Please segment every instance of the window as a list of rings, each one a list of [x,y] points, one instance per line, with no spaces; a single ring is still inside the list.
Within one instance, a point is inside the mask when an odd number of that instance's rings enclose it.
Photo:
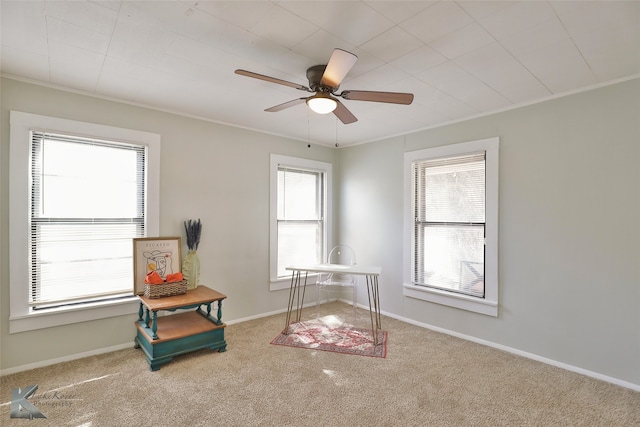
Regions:
[[[288,287],[291,273],[286,270],[287,265],[319,264],[325,257],[330,222],[328,218],[329,191],[331,180],[331,165],[326,163],[276,155],[271,155],[271,274],[272,290]]]
[[[127,303],[126,313],[130,315],[135,300],[132,296],[133,285],[132,238],[145,236],[150,232],[157,235],[159,135],[15,112],[11,116],[11,281],[11,295],[10,332],[16,332],[43,327],[123,314],[122,305]]]
[[[30,256],[30,304],[34,310],[60,305],[97,300],[102,298],[130,296],[132,287],[132,238],[145,236],[145,181],[146,147],[142,145],[126,144],[44,132],[32,131],[31,137]]]
[[[484,298],[484,250],[485,214],[485,152],[473,154],[412,162],[412,174],[414,206],[413,211],[414,218],[412,265],[412,283]]]
[[[497,181],[498,138],[483,140],[405,153],[406,217],[406,260],[405,295],[486,314],[497,316]]]

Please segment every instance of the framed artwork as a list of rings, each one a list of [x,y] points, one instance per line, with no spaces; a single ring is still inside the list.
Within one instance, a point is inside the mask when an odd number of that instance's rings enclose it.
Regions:
[[[148,273],[155,271],[163,278],[170,274],[181,272],[181,237],[152,237],[150,238],[133,238],[133,245],[134,283],[134,294],[139,295],[144,294],[144,279]]]

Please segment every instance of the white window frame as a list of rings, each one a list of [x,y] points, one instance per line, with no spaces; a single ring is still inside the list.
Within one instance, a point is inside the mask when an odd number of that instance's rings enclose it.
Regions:
[[[29,261],[28,256],[29,234],[30,136],[31,130],[38,130],[146,145],[148,149],[147,157],[146,222],[145,228],[148,236],[157,236],[159,231],[160,139],[160,135],[147,132],[44,116],[16,111],[10,111],[10,165],[9,226],[10,249],[9,253],[10,273],[10,298],[9,333],[17,333],[32,330],[136,313],[138,308],[138,300],[132,292],[131,298],[114,301],[107,301],[65,306],[34,312],[29,306]]]
[[[322,253],[326,254],[327,247],[331,247],[332,225],[332,195],[332,164],[324,162],[294,157],[275,154],[271,154],[270,159],[270,268],[270,291],[290,289],[291,279],[278,279],[277,274],[278,256],[278,237],[277,214],[277,191],[278,179],[277,175],[279,166],[285,166],[297,169],[320,171],[324,173],[324,214],[325,222]]]
[[[403,269],[403,295],[409,297],[496,317],[498,316],[498,254],[499,166],[499,137],[485,139],[407,152],[404,156],[404,218]],[[413,240],[414,220],[413,216],[412,163],[417,161],[449,157],[476,153],[484,150],[486,154],[485,165],[485,224],[486,228],[485,247],[485,293],[483,298],[413,284],[411,277],[412,266],[411,255]]]

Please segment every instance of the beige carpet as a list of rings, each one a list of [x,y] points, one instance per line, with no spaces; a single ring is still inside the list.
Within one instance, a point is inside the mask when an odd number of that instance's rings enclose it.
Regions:
[[[284,327],[284,314],[228,326],[225,332],[229,351],[220,353],[204,350],[180,357],[152,373],[141,350],[129,349],[1,377],[0,425],[9,426],[324,426],[640,426],[640,393],[486,347],[383,317],[383,328],[389,332],[387,358],[373,358],[270,345],[270,341]],[[11,389],[36,384],[42,400],[30,399],[48,418],[30,421],[9,419]],[[323,313],[333,312],[350,322],[352,312],[350,306],[335,303],[323,308]],[[358,320],[365,328],[369,313],[361,312]],[[305,310],[306,318],[316,311]],[[136,329],[132,323],[132,341]]]

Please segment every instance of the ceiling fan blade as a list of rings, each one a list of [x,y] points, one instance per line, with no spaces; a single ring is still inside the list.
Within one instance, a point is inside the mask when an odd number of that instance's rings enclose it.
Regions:
[[[303,103],[308,99],[306,98],[298,98],[300,99],[296,99],[274,106],[264,110],[267,112],[277,112],[294,106]]]
[[[336,117],[344,124],[348,124],[353,123],[357,121],[357,119],[340,101],[336,100],[337,104],[336,108],[333,112]]]
[[[351,69],[357,60],[357,56],[344,50],[336,48],[333,52],[327,65],[320,82],[321,84],[332,88],[336,88],[339,86],[346,75]]]
[[[347,90],[338,95],[345,99],[352,100],[367,101],[391,103],[408,105],[412,103],[414,95],[410,93],[384,92],[373,91]]]
[[[272,77],[252,72],[240,69],[236,69],[234,73],[241,75],[258,79],[269,82],[283,85],[297,89],[312,92],[308,87],[295,83],[290,82]]]

